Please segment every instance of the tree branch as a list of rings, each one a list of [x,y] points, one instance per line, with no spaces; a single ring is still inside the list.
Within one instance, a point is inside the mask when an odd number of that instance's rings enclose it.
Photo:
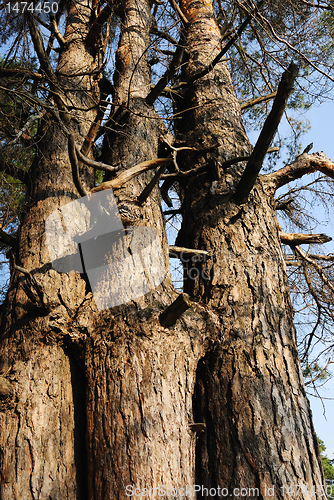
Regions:
[[[102,31],[103,26],[105,22],[107,22],[113,11],[114,7],[113,0],[109,0],[90,27],[89,31],[86,37],[86,45],[96,44],[99,36]]]
[[[20,181],[25,184],[28,184],[29,180],[29,178],[28,173],[13,165],[10,165],[6,162],[1,159],[0,160],[0,171]]]
[[[152,106],[156,99],[161,95],[165,88],[165,87],[171,79],[180,65],[182,61],[184,53],[184,47],[183,45],[184,41],[184,37],[182,33],[180,39],[178,46],[175,51],[172,59],[164,75],[160,79],[155,86],[150,92],[146,98],[146,103],[150,106]]]
[[[277,93],[278,92],[273,92],[265,96],[261,96],[257,98],[251,100],[244,103],[240,106],[242,111],[243,111],[258,104],[272,99],[276,97]]]
[[[0,68],[0,78],[4,77],[4,78],[8,77],[12,78],[16,76],[24,76],[35,79],[42,80],[45,78],[42,74],[24,69],[20,69],[20,68],[16,69]]]
[[[272,108],[265,122],[262,130],[250,158],[245,170],[236,189],[234,197],[235,203],[239,205],[245,203],[255,183],[261,168],[265,155],[272,140],[276,132],[277,128],[282,116],[288,99],[293,89],[293,85],[298,73],[298,66],[293,63],[291,63],[288,69],[283,73]]]
[[[8,246],[13,247],[15,246],[16,242],[16,238],[8,234],[0,229],[0,242]]]
[[[160,314],[159,319],[160,323],[163,327],[167,328],[173,325],[177,320],[186,310],[192,306],[192,303],[188,295],[182,292],[177,298],[165,311]]]
[[[318,152],[314,154],[310,154],[304,153],[297,157],[295,161],[279,170],[273,173],[264,176],[267,180],[273,184],[275,190],[292,181],[314,172],[319,171],[331,178],[334,179],[334,165],[328,157],[322,152]]]
[[[89,192],[93,193],[98,192],[107,189],[120,189],[124,184],[140,174],[145,171],[154,169],[158,167],[164,166],[168,166],[172,161],[171,159],[155,159],[146,161],[124,171],[115,178],[109,181],[102,183],[94,188]]]
[[[282,243],[295,247],[295,246],[303,244],[321,244],[326,243],[332,240],[332,238],[324,234],[309,234],[291,233],[287,233],[280,231],[279,235]]]
[[[157,172],[153,178],[138,197],[137,200],[138,204],[141,205],[145,202],[148,197],[158,182],[166,167],[166,165],[162,165]]]
[[[75,149],[77,156],[81,162],[95,169],[111,172],[115,172],[119,170],[120,166],[113,166],[87,158],[85,155],[83,155],[78,146],[75,143]]]
[[[71,134],[70,133],[68,140],[68,149],[69,157],[72,169],[72,173],[73,181],[79,193],[82,197],[87,195],[90,193],[84,187],[81,183],[79,173],[78,159],[77,158],[76,149],[73,135]]]

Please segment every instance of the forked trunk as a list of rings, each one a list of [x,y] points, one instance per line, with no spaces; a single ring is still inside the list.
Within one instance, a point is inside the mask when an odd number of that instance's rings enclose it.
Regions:
[[[245,206],[235,206],[233,194],[244,167],[241,163],[222,170],[223,161],[251,151],[226,63],[221,62],[208,74],[183,90],[178,109],[184,118],[177,122],[177,141],[208,151],[179,154],[178,161],[182,169],[210,164],[210,170],[181,182],[183,223],[178,239],[180,246],[207,250],[212,257],[186,263],[185,290],[193,301],[191,307],[169,326],[163,326],[160,314],[177,298],[168,269],[168,252],[159,192],[156,186],[145,203],[138,203],[138,197],[155,175],[150,171],[135,178],[114,193],[125,235],[120,246],[129,253],[128,267],[119,268],[118,281],[126,284],[134,252],[122,243],[144,225],[143,235],[156,234],[156,253],[146,250],[141,253],[160,279],[136,297],[131,287],[126,305],[113,296],[115,307],[104,308],[96,298],[105,291],[98,282],[88,284],[89,272],[59,272],[52,265],[45,234],[45,220],[56,210],[79,197],[73,181],[66,132],[51,117],[41,141],[41,150],[32,170],[32,188],[20,232],[15,264],[28,270],[40,285],[34,288],[29,275],[14,269],[7,302],[8,316],[3,320],[1,350],[2,376],[11,383],[11,395],[1,401],[1,500],[89,499],[98,500],[134,498],[188,498],[230,497],[304,499],[321,498],[322,475],[317,445],[299,364],[285,271],[271,195],[264,181],[259,180]],[[147,51],[150,38],[151,4],[145,0],[123,2],[122,29],[117,55],[112,119],[103,144],[104,161],[123,170],[158,157],[158,145],[163,129],[154,110],[144,102],[152,84]],[[94,106],[99,102],[98,82],[92,76],[72,77],[97,68],[97,55],[83,41],[89,25],[90,11],[87,4],[78,2],[69,15],[66,32],[67,42],[58,66],[61,82],[72,89],[65,95],[75,116],[67,126],[81,146],[96,116]],[[184,0],[180,5],[189,22],[187,30],[188,57],[182,80],[187,81],[221,50],[221,38],[210,3]],[[82,167],[80,175],[87,190],[92,187],[92,175]]]

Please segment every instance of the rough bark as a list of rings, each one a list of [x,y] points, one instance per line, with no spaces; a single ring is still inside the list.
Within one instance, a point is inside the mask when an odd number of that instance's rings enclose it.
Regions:
[[[12,385],[12,397],[2,400],[1,425],[1,478],[0,495],[2,499],[46,499],[85,498],[86,480],[85,447],[82,437],[85,431],[84,404],[85,378],[77,360],[66,346],[67,325],[86,296],[86,283],[78,273],[61,274],[52,269],[45,237],[45,220],[49,214],[79,196],[73,182],[67,147],[67,138],[59,122],[50,115],[46,115],[43,128],[40,132],[39,151],[29,174],[31,181],[14,257],[17,264],[30,272],[49,299],[51,313],[41,310],[33,299],[34,295],[26,275],[17,271],[13,271],[6,307],[7,315],[3,317],[1,351],[2,373]],[[85,31],[91,12],[91,5],[86,2],[77,2],[69,6],[65,36],[66,48],[60,55],[58,70],[62,75],[59,79],[61,87],[66,90],[64,100],[72,120],[67,124],[80,146],[96,114],[96,110],[92,108],[98,104],[99,96],[98,82],[91,76],[71,77],[78,72],[90,72],[97,67],[96,54],[84,44]],[[92,174],[84,170],[80,173],[86,184],[92,188]]]
[[[242,164],[228,167],[222,172],[221,181],[214,180],[207,172],[183,184],[183,223],[176,245],[209,251],[216,258],[209,260],[198,259],[196,265],[198,273],[185,268],[185,291],[196,300],[203,301],[216,311],[222,324],[221,342],[208,352],[198,364],[194,400],[194,416],[196,421],[206,423],[206,431],[200,435],[196,452],[196,484],[204,485],[208,488],[227,487],[231,498],[237,498],[240,491],[234,492],[234,488],[247,488],[249,498],[269,498],[274,490],[274,498],[311,498],[314,486],[316,490],[316,497],[321,497],[322,474],[319,459],[317,441],[313,428],[309,405],[305,392],[296,348],[291,306],[288,294],[284,260],[280,248],[277,222],[270,194],[258,180],[248,202],[241,209],[233,201],[234,190],[243,169]],[[218,150],[197,161],[221,163],[234,156],[249,154],[250,147],[241,125],[240,107],[236,100],[226,66],[221,62],[210,75],[195,83],[183,96],[185,118],[179,126],[179,137],[190,146],[198,145],[199,141],[214,141],[220,144]],[[182,80],[189,78],[198,67],[207,65],[219,50],[220,37],[211,8],[206,4],[184,0],[182,4],[183,10],[192,23],[188,29],[189,61]],[[200,497],[207,498],[209,494],[205,490]],[[304,486],[303,492],[294,485]],[[189,157],[184,160],[188,169]],[[210,31],[210,37],[202,36]]]
[[[154,188],[142,205],[137,199],[155,175],[151,170],[131,179],[114,193],[124,228],[143,226],[157,230],[163,257],[159,265],[166,270],[163,282],[147,294],[107,310],[98,310],[84,274],[52,270],[45,235],[45,221],[51,212],[79,196],[73,180],[68,150],[68,137],[57,121],[47,122],[39,153],[31,172],[31,187],[15,253],[15,263],[31,273],[48,299],[47,309],[36,302],[26,272],[14,272],[7,301],[7,314],[2,325],[0,386],[1,398],[1,427],[0,446],[1,496],[4,500],[23,499],[126,499],[133,491],[156,488],[152,498],[194,498],[192,485],[229,488],[229,498],[238,498],[232,488],[259,488],[258,498],[321,498],[308,493],[282,491],[281,486],[305,485],[309,492],[322,481],[318,452],[297,356],[291,310],[270,183],[257,182],[247,204],[239,209],[232,199],[245,165],[228,160],[250,156],[251,148],[242,125],[241,114],[226,63],[220,61],[211,72],[182,90],[182,97],[175,103],[184,118],[177,122],[177,140],[192,149],[179,149],[177,158],[183,172],[198,167],[201,175],[179,177],[183,219],[177,250],[194,249],[192,265],[199,272],[185,281],[187,310],[180,315],[170,307],[178,296],[172,285],[168,269],[168,249],[158,189]],[[150,91],[151,77],[147,54],[151,24],[151,4],[146,0],[123,0],[122,27],[117,55],[112,119],[102,147],[105,164],[119,167],[119,173],[107,172],[108,182],[125,169],[158,158],[159,137],[164,134],[157,115],[145,100]],[[56,75],[65,91],[63,120],[80,148],[97,114],[98,86],[92,75],[97,68],[96,47],[86,43],[94,36],[89,28],[92,5],[80,1],[70,5],[65,40]],[[183,0],[180,5],[188,21],[186,35],[188,58],[181,80],[189,81],[221,52],[221,37],[210,2]],[[79,177],[86,189],[92,189],[92,167],[81,167]],[[172,320],[165,324],[164,319],[172,309]],[[150,256],[152,268],[156,265],[154,254]],[[274,487],[275,495],[265,490]],[[184,493],[172,494],[172,488]]]

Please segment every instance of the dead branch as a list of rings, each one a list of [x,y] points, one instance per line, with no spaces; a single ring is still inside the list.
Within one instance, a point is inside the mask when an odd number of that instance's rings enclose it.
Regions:
[[[319,171],[331,178],[334,179],[334,165],[328,157],[323,152],[319,152],[314,154],[310,154],[304,153],[297,157],[295,161],[290,164],[275,172],[264,176],[267,180],[273,184],[275,190],[292,181],[314,172]]]
[[[171,79],[180,65],[182,61],[184,53],[184,36],[182,32],[180,40],[170,63],[164,75],[160,79],[155,86],[150,92],[146,98],[146,103],[151,107],[155,101],[161,94],[164,91],[165,87]]]
[[[153,178],[138,197],[137,200],[138,204],[141,205],[144,203],[154,188],[159,181],[166,167],[166,165],[162,165],[159,169]]]
[[[150,170],[163,166],[167,166],[171,163],[172,159],[153,159],[141,163],[135,166],[124,171],[115,178],[109,181],[102,183],[94,188],[89,192],[93,193],[98,192],[107,189],[120,189],[124,184],[145,171]]]
[[[10,259],[12,264],[13,269],[24,274],[27,278],[28,285],[24,286],[24,289],[28,297],[34,302],[36,302],[39,307],[47,314],[50,310],[50,305],[49,300],[46,294],[42,289],[41,285],[40,285],[35,278],[27,269],[20,266],[16,265],[15,259],[11,251]]]
[[[13,247],[15,246],[16,242],[16,238],[8,234],[2,230],[0,228],[0,242],[8,246]]]
[[[273,92],[269,94],[268,95],[259,97],[251,100],[244,103],[240,106],[242,111],[261,103],[272,99],[276,97],[277,93],[278,92]]]
[[[42,74],[23,69],[16,69],[0,68],[0,77],[7,77],[12,78],[16,76],[25,77],[41,80],[45,79],[44,78]]]
[[[62,34],[60,33],[56,19],[55,20],[55,16],[52,20],[50,27],[51,28],[51,32],[57,40],[61,48],[62,47],[65,45],[65,40]]]
[[[192,249],[183,247],[173,246],[169,245],[169,257],[172,258],[180,258],[181,254],[194,255],[202,255],[211,256],[210,252],[203,250]]]
[[[50,79],[50,89],[55,93],[54,97],[55,101],[58,106],[60,110],[66,113],[66,119],[70,121],[67,108],[62,98],[58,93],[58,89],[57,86],[58,82],[48,57],[45,51],[41,34],[36,22],[35,18],[33,16],[29,16],[28,24],[31,37],[32,41],[40,63],[42,69]]]
[[[192,303],[188,295],[182,292],[177,298],[165,311],[160,314],[159,319],[161,325],[166,328],[174,325],[177,320],[186,310],[192,306]]]
[[[114,9],[113,1],[109,0],[107,4],[106,4],[90,27],[90,29],[86,37],[86,44],[90,45],[93,44],[93,45],[97,43],[98,39],[103,27],[104,23],[108,20],[112,13]]]
[[[321,266],[318,264],[311,258],[305,254],[299,246],[296,246],[294,250],[304,261],[306,261],[313,266],[313,267],[317,272],[323,281],[334,294],[334,287],[325,275],[323,270]]]
[[[239,205],[245,203],[255,183],[261,168],[265,155],[272,140],[276,132],[277,128],[282,116],[288,99],[293,89],[293,85],[298,73],[298,66],[291,62],[287,71],[283,73],[272,108],[265,122],[262,130],[244,172],[236,189],[234,197],[235,203]]]
[[[81,183],[79,173],[79,168],[78,161],[75,144],[73,135],[71,134],[70,133],[68,140],[68,147],[69,157],[72,169],[72,175],[74,184],[78,191],[81,196],[85,196],[89,194],[89,193]]]
[[[182,11],[178,4],[175,0],[169,0],[170,3],[172,7],[178,15],[183,25],[186,27],[189,23],[188,19],[186,17]]]
[[[332,238],[324,234],[312,234],[290,233],[286,233],[280,230],[279,235],[282,243],[295,247],[296,245],[307,244],[323,244],[328,242],[332,240]]]
[[[115,172],[119,170],[120,166],[113,166],[87,158],[85,155],[83,155],[78,146],[75,143],[75,149],[77,156],[81,162],[95,169],[111,172]]]

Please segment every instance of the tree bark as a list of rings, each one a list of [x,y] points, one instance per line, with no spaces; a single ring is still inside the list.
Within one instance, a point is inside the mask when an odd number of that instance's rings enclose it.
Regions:
[[[193,499],[195,484],[210,488],[228,488],[229,498],[240,498],[235,488],[259,488],[246,496],[253,498],[321,498],[310,492],[323,483],[319,455],[298,359],[284,264],[270,183],[258,180],[246,204],[240,208],[232,201],[245,164],[228,162],[234,158],[250,156],[251,148],[243,127],[240,109],[226,63],[220,62],[200,79],[191,79],[221,52],[221,37],[210,2],[181,0],[181,8],[188,21],[186,32],[187,59],[181,81],[192,81],[175,104],[183,119],[176,122],[177,141],[191,148],[177,150],[181,172],[197,167],[200,175],[179,177],[183,222],[177,243],[179,250],[194,249],[193,258],[189,259],[184,290],[191,297],[179,296],[172,285],[168,263],[168,249],[158,187],[154,188],[142,205],[137,199],[156,174],[150,170],[130,179],[114,193],[125,232],[142,226],[157,233],[163,256],[149,255],[150,267],[164,270],[164,280],[150,291],[115,307],[99,310],[85,274],[53,270],[45,236],[45,220],[53,211],[80,197],[74,183],[68,151],[69,133],[80,148],[98,112],[99,86],[93,75],[100,66],[90,27],[93,4],[79,1],[70,4],[65,39],[56,74],[64,92],[63,125],[50,118],[41,132],[41,147],[31,172],[31,186],[14,256],[16,265],[29,271],[48,300],[48,308],[41,308],[25,272],[13,274],[1,329],[0,406],[1,429],[0,446],[1,499],[57,499],[122,500],[130,496]],[[106,183],[135,166],[158,158],[159,137],[165,132],[155,111],[146,102],[151,83],[148,53],[151,24],[151,3],[147,0],[123,0],[121,30],[114,81],[113,112],[103,144],[104,163],[119,168],[119,172],[107,172]],[[92,167],[81,166],[78,177],[86,190],[93,190]],[[286,487],[304,485],[309,493],[294,489],[292,493]],[[120,283],[129,273],[125,266],[119,273]],[[197,498],[211,495],[201,490]],[[175,310],[178,303],[188,306]]]
[[[204,302],[216,311],[222,324],[219,342],[198,363],[194,396],[194,420],[206,424],[206,431],[199,436],[196,451],[196,483],[208,488],[227,487],[230,498],[238,498],[241,488],[246,488],[248,498],[269,498],[274,491],[273,498],[311,498],[314,487],[316,491],[315,497],[321,498],[323,480],[317,443],[299,364],[284,262],[281,250],[273,200],[269,191],[258,180],[246,204],[242,207],[236,206],[233,200],[234,191],[244,167],[240,164],[223,169],[221,181],[216,181],[208,172],[190,179],[182,187],[183,198],[182,203],[183,222],[176,244],[185,247],[205,250],[216,257],[210,260],[199,259],[186,265],[184,290],[196,300]],[[242,127],[239,105],[235,97],[226,64],[220,62],[211,74],[198,81],[183,94],[184,119],[179,126],[179,137],[189,146],[197,146],[202,141],[214,141],[220,144],[218,149],[197,160],[197,165],[214,161],[219,165],[230,158],[249,154],[250,147]],[[211,8],[207,4],[184,0],[181,5],[191,24],[188,30],[188,42],[189,60],[181,81],[187,81],[198,67],[207,65],[220,49],[220,36]],[[184,158],[184,169],[189,168],[189,156]],[[209,498],[206,490],[199,493],[199,498]],[[297,488],[298,483],[304,487],[303,492]],[[202,33],[211,33],[205,38]]]

